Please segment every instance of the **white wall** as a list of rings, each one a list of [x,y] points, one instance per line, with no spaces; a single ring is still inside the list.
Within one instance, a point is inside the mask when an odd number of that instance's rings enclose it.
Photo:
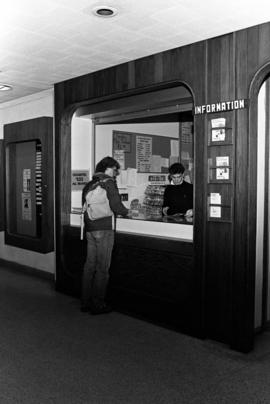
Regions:
[[[0,104],[0,139],[3,139],[3,128],[4,124],[30,119],[43,116],[47,116],[54,117],[53,89],[44,91],[12,101]],[[0,232],[0,258],[18,263],[24,265],[51,273],[55,273],[55,253],[53,252],[46,254],[42,254],[6,245],[4,242],[4,232]]]
[[[71,170],[88,170],[90,179],[92,177],[93,161],[94,152],[93,147],[92,127],[92,123],[91,119],[85,119],[73,116],[71,124]],[[71,197],[71,207],[76,208],[81,208],[81,196],[82,192],[81,190],[77,191],[73,190]]]

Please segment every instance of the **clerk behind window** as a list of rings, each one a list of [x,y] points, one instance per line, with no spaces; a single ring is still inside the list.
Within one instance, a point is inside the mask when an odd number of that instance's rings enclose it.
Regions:
[[[173,163],[169,168],[169,179],[171,184],[166,187],[164,194],[163,208],[162,210],[164,215],[168,215],[183,214],[187,216],[193,216],[193,185],[189,183],[184,180],[184,175],[185,167],[180,163]]]

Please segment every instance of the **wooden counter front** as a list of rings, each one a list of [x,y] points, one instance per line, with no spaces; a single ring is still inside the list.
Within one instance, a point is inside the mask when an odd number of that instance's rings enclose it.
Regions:
[[[193,244],[189,242],[116,232],[116,236],[110,271],[110,280],[108,292],[108,298],[113,307],[117,310],[130,314],[192,334],[197,335],[196,329],[201,313],[196,312],[198,294],[196,290],[197,280],[193,257]],[[56,280],[62,292],[65,284],[65,293],[79,297],[80,293],[82,269],[86,255],[86,240],[80,241],[80,227],[65,226],[63,244],[64,252],[64,270],[60,272],[62,277]]]

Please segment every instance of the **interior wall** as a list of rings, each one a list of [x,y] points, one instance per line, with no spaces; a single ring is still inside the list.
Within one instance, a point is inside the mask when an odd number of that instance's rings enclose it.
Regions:
[[[71,126],[71,170],[81,170],[89,172],[89,179],[92,175],[93,157],[92,145],[93,143],[92,130],[92,119],[85,119],[73,116]],[[71,208],[81,208],[81,190],[72,190],[71,201]]]
[[[4,133],[4,125],[10,123],[26,120],[43,116],[54,117],[54,94],[53,89],[48,90],[12,101],[0,104],[0,139],[3,139]],[[4,232],[0,232],[0,258],[27,266],[50,273],[55,273],[55,253],[53,252],[47,254],[43,254],[6,245],[4,241]]]

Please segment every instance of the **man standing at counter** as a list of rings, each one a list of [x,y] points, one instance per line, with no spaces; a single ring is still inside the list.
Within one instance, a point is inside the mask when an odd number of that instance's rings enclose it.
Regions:
[[[81,311],[96,314],[108,313],[112,310],[105,302],[107,288],[109,277],[109,269],[111,261],[111,257],[114,241],[114,227],[116,215],[127,216],[129,211],[122,203],[120,197],[116,182],[116,177],[119,173],[120,165],[116,160],[109,156],[102,159],[96,166],[95,173],[92,180],[84,188],[82,194],[82,202],[87,243],[87,256],[83,271],[81,301]],[[98,218],[93,217],[90,213],[89,192],[99,187],[105,189],[107,196],[110,211],[107,216]]]
[[[187,217],[193,217],[193,185],[189,183],[184,180],[184,175],[185,167],[180,163],[173,163],[169,168],[169,179],[171,184],[167,186],[164,193],[163,208],[162,210],[164,215],[175,215],[179,214],[184,215]]]

